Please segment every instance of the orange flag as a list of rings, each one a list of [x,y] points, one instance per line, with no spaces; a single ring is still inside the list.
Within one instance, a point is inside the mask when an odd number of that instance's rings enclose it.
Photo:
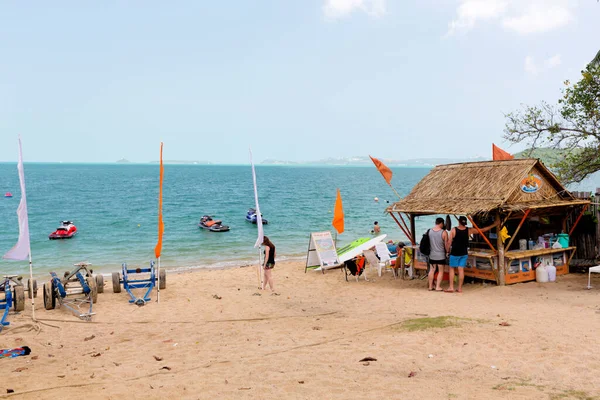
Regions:
[[[337,189],[337,195],[335,204],[334,209],[334,216],[332,222],[333,227],[336,229],[339,234],[344,233],[344,215],[341,195],[339,189]]]
[[[392,173],[392,172],[386,165],[376,158],[369,156],[373,162],[388,184],[389,185],[391,185]]]
[[[164,229],[163,217],[162,210],[163,206],[162,195],[163,179],[164,175],[163,156],[162,158],[163,150],[163,144],[161,141],[160,152],[160,161],[159,184],[158,219],[158,241],[155,247],[155,257],[160,258],[161,254]]]
[[[514,159],[514,156],[507,152],[501,149],[494,144],[492,144],[493,160],[509,160]]]

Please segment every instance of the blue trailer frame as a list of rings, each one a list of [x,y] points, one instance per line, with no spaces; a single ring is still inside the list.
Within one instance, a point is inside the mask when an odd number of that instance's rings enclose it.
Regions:
[[[8,314],[13,302],[12,296],[12,292],[10,288],[9,282],[6,277],[2,286],[4,289],[5,295],[4,299],[0,299],[0,310],[4,310],[1,318],[0,319],[0,333],[4,326],[10,325],[10,322],[7,321]]]
[[[24,292],[27,291],[21,281],[22,277],[15,275],[5,275],[0,282],[0,292],[4,292],[4,298],[0,300],[0,333],[4,327],[9,326],[8,317],[10,308],[13,307],[14,311],[17,312],[23,311],[25,301]],[[37,290],[37,284],[34,279],[33,285]]]
[[[120,284],[122,284],[124,288],[131,298],[128,302],[141,306],[142,306],[152,299],[149,296],[152,290],[154,289],[157,278],[154,266],[156,264],[151,260],[149,268],[142,268],[138,267],[134,269],[128,269],[126,262],[122,264],[122,280],[119,276],[119,272],[113,273],[113,291],[116,293],[120,292]],[[149,278],[132,279],[130,275],[139,274],[147,274],[151,274]],[[145,293],[141,297],[137,297],[133,292],[134,289],[146,289]]]
[[[64,277],[61,279],[56,272],[50,272],[51,277],[50,281],[44,284],[44,305],[47,310],[53,309],[57,300],[61,307],[62,305],[79,318],[89,322],[94,314],[92,311],[93,303],[97,301],[97,295],[98,291],[96,281],[92,274],[92,270],[88,269],[89,263],[82,262],[74,265],[76,268],[70,272],[66,272]],[[82,307],[87,307],[87,311],[82,310]]]

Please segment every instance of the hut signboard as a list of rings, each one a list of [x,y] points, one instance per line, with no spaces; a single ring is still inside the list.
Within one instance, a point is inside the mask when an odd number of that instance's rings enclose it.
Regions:
[[[409,195],[388,207],[387,211],[411,241],[413,246],[417,248],[415,238],[421,237],[415,230],[415,218],[422,215],[466,215],[476,233],[471,237],[468,261],[464,275],[506,284],[535,280],[535,269],[541,265],[555,265],[558,275],[568,273],[570,261],[576,249],[568,243],[570,236],[590,201],[575,198],[538,159],[520,159],[515,160],[490,161],[454,164],[437,166],[415,186]],[[485,233],[480,227],[495,223],[499,226]],[[415,268],[426,268],[426,263],[415,261]]]

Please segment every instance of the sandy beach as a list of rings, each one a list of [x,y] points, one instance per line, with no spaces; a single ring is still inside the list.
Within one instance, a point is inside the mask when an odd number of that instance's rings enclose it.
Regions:
[[[346,282],[340,270],[304,273],[303,262],[278,263],[274,273],[278,296],[258,292],[255,267],[168,274],[167,290],[161,291],[161,303],[152,302],[141,308],[128,303],[126,293],[114,294],[108,282],[93,310],[97,313],[90,324],[80,320],[63,309],[44,311],[41,296],[36,300],[37,325],[31,322],[29,303],[24,313],[10,316],[11,325],[0,334],[0,348],[31,346],[31,356],[0,360],[0,398],[178,398],[193,399],[224,398],[345,399],[358,398],[447,399],[592,399],[600,397],[600,352],[596,351],[600,326],[600,277],[593,278],[593,290],[585,290],[587,275],[569,274],[553,284],[526,283],[503,287],[468,283],[463,294],[427,292],[425,280],[395,280],[389,271],[379,278],[375,272],[368,273],[370,281]],[[373,357],[377,361],[359,362],[365,357]]]

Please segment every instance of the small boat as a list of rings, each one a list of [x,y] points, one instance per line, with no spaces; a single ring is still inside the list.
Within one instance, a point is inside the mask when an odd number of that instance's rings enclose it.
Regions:
[[[250,208],[247,213],[245,218],[247,219],[245,220],[254,224],[257,224],[257,216],[256,211],[254,208]],[[269,224],[267,220],[263,218],[262,221],[263,225]],[[261,215],[262,217],[262,212]]]
[[[11,198],[13,197],[12,193],[8,192],[6,193],[5,193],[4,197],[7,198]]]
[[[214,232],[225,232],[230,230],[229,226],[223,225],[221,220],[214,220],[211,216],[205,215],[201,219],[198,225],[200,228],[208,230]]]
[[[77,233],[77,229],[73,222],[69,221],[62,221],[60,226],[52,233],[48,236],[50,240],[61,239],[69,239],[73,237]]]

